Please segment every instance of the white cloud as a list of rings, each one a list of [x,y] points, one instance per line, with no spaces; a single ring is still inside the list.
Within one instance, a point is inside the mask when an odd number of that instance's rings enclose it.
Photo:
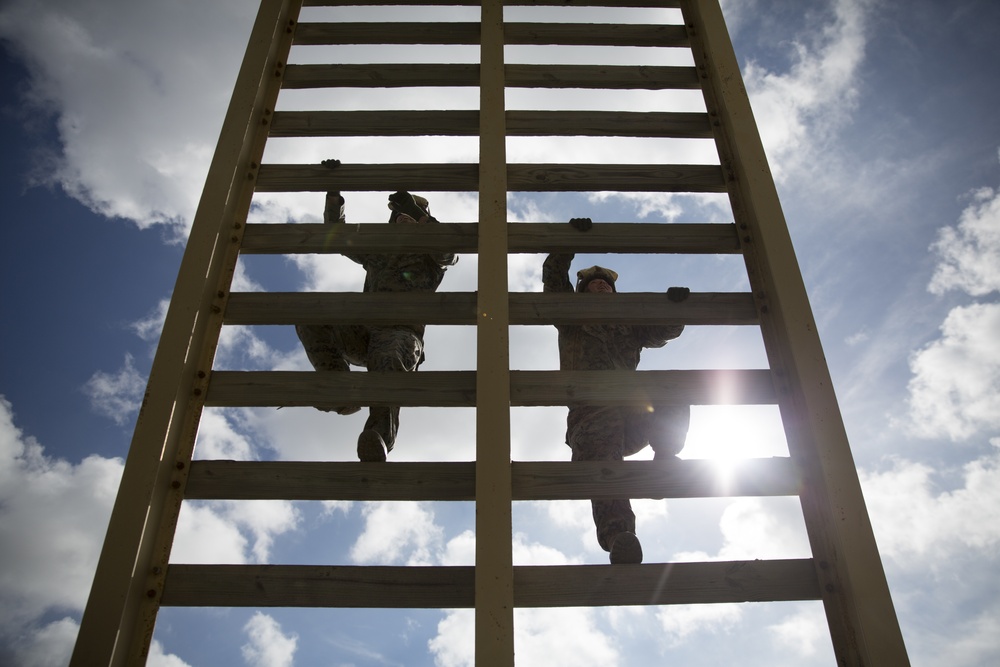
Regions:
[[[965,440],[981,432],[995,432],[1000,426],[1000,347],[997,342],[1000,331],[1000,304],[976,304],[965,307],[956,307],[948,315],[941,327],[942,337],[917,352],[909,361],[913,376],[909,383],[909,414],[906,429],[921,438],[946,437],[956,441]]]
[[[270,616],[257,611],[246,624],[243,629],[248,637],[248,643],[242,646],[242,654],[244,659],[249,667],[291,667],[297,647],[298,635],[294,633],[287,634],[283,633],[281,625]]]
[[[182,504],[171,557],[171,562],[186,563],[221,563],[240,564],[250,562],[267,563],[275,537],[296,529],[301,520],[301,515],[291,502],[279,500],[255,500],[251,501],[189,501]]]
[[[1000,289],[1000,193],[990,188],[982,188],[972,193],[973,202],[962,212],[957,227],[946,227],[941,230],[932,249],[941,255],[941,261],[937,267],[928,288],[932,293],[941,294],[951,289],[960,289],[973,296],[983,296]]]
[[[380,563],[384,564],[401,563],[412,566],[431,564],[440,551],[443,538],[443,529],[434,523],[434,513],[425,502],[377,502],[365,505],[362,514],[365,520],[364,530],[351,549],[350,556],[353,561],[362,564]]]
[[[870,3],[866,0],[833,0],[835,20],[813,37],[813,43],[795,42],[794,47],[794,63],[787,73],[772,72],[756,62],[749,62],[744,71],[745,84],[751,100],[758,127],[775,179],[781,181],[794,172],[811,169],[816,151],[847,118],[857,99],[857,71],[863,60],[866,43],[866,28]],[[830,165],[824,159],[822,168],[827,169]]]
[[[880,472],[860,471],[867,505],[883,558],[890,558],[902,569],[918,568],[935,572],[947,570],[949,558],[978,551],[984,557],[994,554],[1000,542],[1000,523],[997,519],[997,509],[1000,505],[1000,438],[993,438],[991,452],[962,466],[962,484],[950,491],[940,491],[936,471],[926,464],[904,460],[893,461],[891,469]]]
[[[727,633],[740,624],[742,617],[742,608],[736,604],[724,604],[698,605],[680,605],[664,607],[656,612],[656,616],[666,636],[668,644],[675,647],[680,645],[697,635],[707,634],[714,635]],[[711,641],[706,637],[699,637],[697,641]]]
[[[63,152],[54,164],[46,165],[44,179],[57,184],[98,213],[135,220],[142,228],[160,223],[185,229],[193,215],[254,14],[238,1],[205,4],[188,0],[168,3],[95,0],[53,0],[41,6],[29,0],[13,0],[0,9],[0,32],[27,61],[33,77],[27,95],[34,108],[55,116]],[[178,48],[177,35],[184,35],[198,49]],[[194,11],[200,20],[189,20]]]
[[[99,371],[93,374],[84,387],[85,393],[89,396],[92,408],[98,413],[114,420],[116,424],[122,425],[131,420],[141,404],[147,380],[135,368],[132,355],[126,353],[123,366],[116,374],[110,374]]]
[[[768,627],[775,643],[779,646],[779,650],[790,651],[801,657],[810,657],[816,654],[820,643],[829,642],[829,629],[824,611],[821,605],[817,604],[804,607],[793,614],[786,617],[780,622]]]
[[[0,396],[0,628],[3,633],[17,633],[48,610],[82,610],[88,594],[123,466],[121,460],[89,456],[75,466],[66,460],[47,458],[42,446],[15,426],[11,404]]]

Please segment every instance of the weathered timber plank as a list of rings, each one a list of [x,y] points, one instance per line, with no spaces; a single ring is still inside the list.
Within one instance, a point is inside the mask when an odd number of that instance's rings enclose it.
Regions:
[[[478,136],[478,110],[424,111],[374,111],[278,111],[273,114],[269,137],[388,136]],[[506,112],[507,136],[617,136],[683,138],[709,138],[713,137],[708,115],[704,113],[658,112],[555,111],[513,110]]]
[[[479,64],[419,64],[401,63],[397,64],[308,64],[288,65],[285,69],[282,82],[283,89],[305,89],[338,87],[361,88],[436,87],[460,87],[479,86]]]
[[[299,23],[295,30],[294,44],[301,45],[417,44],[471,45],[480,44],[480,23],[446,23],[414,22],[404,23],[345,22],[341,23]],[[685,47],[689,44],[685,27],[680,25],[579,24],[523,23],[509,22],[504,25],[505,43],[511,45],[565,45],[645,47]]]
[[[679,0],[505,0],[504,6],[553,6],[647,8],[679,8]],[[303,7],[381,6],[479,6],[481,3],[468,0],[304,0]]]
[[[511,371],[511,402],[517,406],[589,405],[625,406],[646,405],[734,405],[775,404],[776,398],[769,370],[744,370],[608,371]]]
[[[537,23],[513,23],[504,24],[505,43],[509,45],[565,45],[643,47],[685,47],[690,45],[684,25],[601,24]]]
[[[326,500],[389,501],[470,501],[475,499],[475,462],[428,463],[414,462],[384,464],[380,463],[360,463],[280,461],[276,462],[212,460],[192,462],[185,490],[185,499],[228,499],[232,500],[275,499],[314,501]]]
[[[409,252],[413,253],[436,252],[473,253],[478,251],[478,226],[474,223],[445,223],[415,227],[381,224],[326,225],[322,224],[255,224],[247,224],[241,248],[243,254],[345,253],[357,254]],[[517,223],[508,225],[508,250],[512,253],[572,252],[631,253],[735,254],[741,251],[733,223],[595,223],[587,233],[582,234],[565,223]]]
[[[716,165],[658,165],[646,164],[624,165],[570,164],[510,164],[508,168],[508,178],[511,191],[544,192],[548,191],[569,192],[602,191],[635,192],[727,192],[721,168]]]
[[[294,371],[212,371],[205,405],[211,407],[323,406],[333,405],[384,406],[469,407],[475,406],[475,371],[430,371],[415,373],[331,372]],[[774,404],[775,396],[769,370],[735,370],[613,371],[511,371],[511,406],[599,405],[618,406],[662,405],[723,405]]]
[[[256,190],[260,192],[331,191],[389,191],[400,190],[433,192],[440,191],[476,191],[478,187],[478,164],[343,164],[334,169],[317,165],[265,164],[260,167]]]
[[[423,567],[276,565],[198,565],[170,564],[167,571],[161,605],[177,607],[316,607],[341,608],[473,608],[473,566]],[[616,566],[605,565],[521,566],[514,567],[514,604],[518,607],[551,607],[653,605],[819,600],[819,588],[812,558],[762,561],[682,562]]]
[[[257,607],[426,608],[462,608],[474,606],[473,583],[474,567],[419,567],[271,565],[194,565],[172,564],[168,566],[161,606]]]
[[[316,406],[339,405],[382,406],[475,407],[475,371],[443,371],[412,373],[277,371],[244,372],[240,371],[214,371],[211,375],[205,405],[218,407],[253,406]]]
[[[396,23],[392,22],[344,22],[338,23],[316,22],[300,22],[295,29],[294,45],[325,45],[404,44],[417,45],[422,44],[467,45],[479,44],[480,24],[456,22],[443,23],[421,22]]]
[[[711,138],[713,134],[708,115],[704,113],[662,112],[554,111],[512,110],[507,112],[508,136],[609,136],[684,138]]]
[[[721,168],[717,165],[667,165],[645,164],[608,165],[600,164],[509,164],[507,170],[509,191],[538,192],[576,192],[599,191],[639,192],[726,192]],[[389,191],[399,189],[418,191],[475,191],[478,187],[478,164],[343,164],[332,170],[321,165],[265,164],[259,168],[256,191],[263,192],[329,191]]]
[[[475,110],[409,111],[279,111],[274,113],[269,134],[270,137],[380,136],[477,136],[479,131],[479,112]]]
[[[797,495],[799,491],[799,474],[789,458],[727,460],[725,472],[712,460],[681,459],[654,461],[512,462],[515,500],[606,499],[625,498],[687,498],[777,496]]]
[[[394,63],[390,64],[296,64],[286,66],[281,86],[286,89],[305,89],[338,87],[361,88],[434,87],[466,87],[479,85],[479,64],[431,64]],[[596,65],[530,65],[510,64],[505,66],[506,87],[522,88],[632,90],[696,89],[700,87],[700,80],[694,67],[633,65],[624,66]]]
[[[472,293],[277,293],[232,293],[226,306],[225,325],[357,324],[376,325],[411,324],[446,325],[476,325],[476,295]],[[751,293],[693,293],[685,301],[678,303],[669,300],[665,294],[623,293],[612,299],[595,298],[589,295],[541,293],[511,293],[509,301],[510,324],[517,325],[591,324],[619,324],[754,325],[759,321]]]
[[[700,89],[701,82],[694,67],[633,65],[614,66],[610,65],[532,65],[510,64],[505,66],[506,86],[517,88],[538,88],[561,89],[570,88],[616,90],[635,90]]]
[[[185,490],[186,500],[294,500],[311,501],[334,500],[371,501],[475,501],[475,463],[467,462],[369,464],[356,462],[244,461],[211,460],[192,462]],[[549,462],[512,462],[512,496],[514,500],[608,499],[621,498],[688,498],[797,495],[800,477],[789,458],[728,460],[725,472],[712,460]]]
[[[821,598],[812,558],[784,560],[709,562],[685,562],[618,566],[598,565],[558,566],[523,566],[514,568],[515,607],[555,607],[689,604],[816,600]]]

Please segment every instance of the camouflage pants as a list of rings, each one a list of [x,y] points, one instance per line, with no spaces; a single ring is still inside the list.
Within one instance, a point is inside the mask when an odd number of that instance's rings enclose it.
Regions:
[[[648,443],[659,458],[673,456],[679,453],[684,445],[690,421],[690,406],[665,406],[651,410],[641,408],[582,406],[570,408],[567,423],[567,444],[572,447],[572,461],[591,461],[620,460],[643,449]],[[635,517],[628,499],[592,500],[592,510],[599,544],[605,551],[610,551],[612,539],[620,532],[635,532]]]
[[[350,365],[363,366],[370,372],[415,371],[423,357],[423,342],[421,337],[408,327],[368,327],[357,325],[334,326],[330,325],[298,325],[296,332],[305,349],[310,362],[317,371],[350,371]],[[398,429],[400,408],[396,406],[385,407],[371,406],[364,430],[372,429],[380,434],[388,452],[393,449]]]

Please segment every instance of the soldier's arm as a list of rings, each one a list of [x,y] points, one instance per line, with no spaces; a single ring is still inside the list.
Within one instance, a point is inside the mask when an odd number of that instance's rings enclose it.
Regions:
[[[574,290],[569,278],[569,268],[575,255],[571,253],[552,253],[544,260],[542,273],[543,281],[543,291],[548,292],[573,292]]]
[[[664,346],[667,342],[680,336],[684,329],[684,325],[663,325],[653,326],[636,326],[634,330],[643,347],[652,348]],[[667,297],[671,302],[679,303],[687,299],[690,293],[690,289],[686,287],[670,287],[667,291]]]

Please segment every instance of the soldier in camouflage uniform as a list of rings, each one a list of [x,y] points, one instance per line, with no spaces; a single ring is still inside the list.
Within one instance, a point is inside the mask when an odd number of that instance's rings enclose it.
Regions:
[[[365,366],[369,372],[399,371],[415,371],[424,359],[423,325],[368,326],[358,325],[297,325],[296,331],[314,368],[318,371],[350,371],[350,364]],[[457,260],[453,254],[356,255],[344,253],[346,257],[362,265],[366,271],[364,292],[404,292],[411,291],[434,292],[440,284],[447,266],[455,264]],[[360,461],[385,461],[387,452],[393,450],[399,423],[399,406],[386,407],[370,406],[368,418],[358,440],[357,450]],[[401,191],[389,196],[390,224],[429,224],[438,222],[430,213],[427,199]],[[339,192],[327,192],[324,220],[327,224],[345,224],[344,201]],[[320,410],[351,414],[358,411],[359,407],[333,407],[317,406]]]
[[[690,406],[613,407],[569,404],[566,442],[572,448],[572,461],[617,460],[636,453],[649,444],[658,460],[676,456],[684,446],[690,419]],[[636,370],[642,348],[659,348],[682,333],[684,325],[557,325],[561,370]],[[592,509],[599,545],[609,553],[611,563],[640,563],[643,559],[641,545],[635,534],[635,517],[628,499],[592,500]],[[574,255],[552,253],[543,263],[543,283],[545,292],[574,292],[568,273]],[[578,271],[575,292],[613,295],[618,274],[607,268],[596,266]],[[668,291],[669,298],[678,301],[685,299],[690,292],[687,288],[672,287]],[[591,219],[579,218],[570,221],[575,228],[585,231],[591,227]]]

